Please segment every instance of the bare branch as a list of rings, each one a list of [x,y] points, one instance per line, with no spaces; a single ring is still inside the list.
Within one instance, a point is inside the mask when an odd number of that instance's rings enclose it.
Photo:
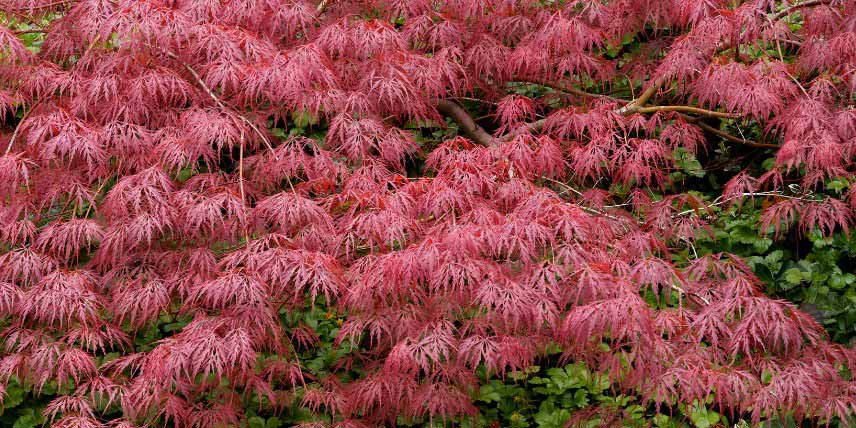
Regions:
[[[640,113],[652,113],[662,111],[672,111],[688,113],[693,113],[705,116],[721,118],[736,118],[738,115],[722,112],[714,111],[692,106],[674,105],[664,105],[662,106],[654,106],[637,108],[633,110],[633,112]]]
[[[32,29],[18,30],[12,31],[13,34],[18,35],[28,34],[39,33],[47,33],[48,31],[47,29],[43,28],[36,28]]]
[[[807,200],[806,198],[785,195],[780,191],[768,191],[764,192],[753,192],[741,193],[741,194],[728,197],[719,196],[710,204],[706,206],[682,211],[673,215],[672,218],[681,216],[692,213],[698,213],[701,209],[707,211],[711,208],[724,204],[732,200],[743,197],[774,197],[786,199]]]
[[[695,124],[704,130],[720,137],[726,140],[737,143],[753,147],[764,148],[778,148],[781,146],[774,144],[762,143],[734,136],[728,133],[713,127],[704,123],[699,122]]]
[[[706,124],[698,122],[699,117],[694,117],[681,114],[682,118],[687,121],[693,122],[704,130],[729,141],[753,147],[764,148],[777,148],[780,146],[775,144],[762,143],[737,137]],[[634,112],[644,113],[663,110],[674,111],[693,111],[715,117],[733,118],[735,116],[688,106],[655,106],[639,109],[618,109],[625,114],[630,114]],[[542,119],[521,126],[501,137],[499,141],[509,141],[519,135],[527,133],[537,133],[543,131],[546,123],[546,119]]]
[[[58,6],[64,6],[73,2],[70,0],[63,0],[60,1],[38,5],[28,6],[15,8],[11,8],[11,11],[32,11],[44,9],[47,9]]]
[[[802,8],[812,7],[830,3],[830,0],[812,0],[793,5],[773,15],[772,20],[774,21],[779,20]]]
[[[586,98],[607,98],[626,105],[629,101],[612,97],[604,94],[589,93],[576,88],[569,82],[562,81],[556,82],[536,80],[532,79],[519,79],[515,81],[522,83],[530,83],[550,88],[562,92]]]
[[[273,148],[267,136],[257,127],[255,123],[239,113],[234,109],[227,107],[213,91],[204,81],[198,73],[188,64],[181,61],[175,53],[167,51],[165,54],[174,60],[179,61],[186,70],[193,76],[196,81],[213,101],[215,102],[217,106],[224,110],[230,110],[234,111],[238,118],[246,124],[260,137],[267,148],[273,153]]]
[[[650,86],[637,98],[631,101],[623,107],[617,110],[618,113],[626,114],[635,112],[646,104],[656,93],[663,83],[660,79],[648,85]]]
[[[613,220],[619,220],[618,217],[612,215],[602,210],[597,209],[583,205],[578,203],[573,204],[577,206],[590,214],[595,215],[603,216]],[[561,187],[566,191],[576,194],[578,197],[583,195],[580,191],[565,183],[552,179],[545,177],[545,181],[546,180],[557,185]],[[560,196],[563,192],[559,192]]]
[[[449,117],[457,123],[466,134],[469,137],[481,145],[489,146],[493,143],[494,138],[475,122],[466,110],[459,105],[451,101],[445,100],[440,100],[436,106],[437,110],[442,114]]]
[[[321,14],[325,11],[328,6],[332,3],[332,0],[322,0],[318,5],[316,9],[316,14],[320,15]]]
[[[5,151],[4,156],[9,154],[13,146],[17,136],[20,130],[21,126],[28,117],[31,112],[39,105],[40,101],[36,103],[29,109],[24,113],[21,119],[16,126],[10,138],[9,142]]]

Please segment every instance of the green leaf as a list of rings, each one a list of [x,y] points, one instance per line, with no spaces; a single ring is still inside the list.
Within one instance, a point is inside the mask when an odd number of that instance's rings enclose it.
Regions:
[[[680,425],[673,418],[667,415],[662,414],[658,414],[653,417],[654,424],[658,428],[676,428]]]
[[[543,402],[538,412],[535,416],[534,419],[539,428],[563,428],[570,417],[570,412],[566,409],[556,408],[552,402]]]
[[[703,407],[696,407],[691,411],[690,417],[695,427],[700,428],[708,428],[714,425],[720,421],[720,415],[712,410],[708,410]]]
[[[266,423],[264,418],[258,416],[255,416],[248,418],[247,423],[249,428],[266,428]]]
[[[786,270],[783,277],[786,282],[791,285],[796,285],[800,283],[804,280],[804,276],[802,271],[797,268],[791,268]]]
[[[478,401],[482,401],[488,403],[501,401],[502,397],[500,394],[492,384],[487,385],[483,386],[479,389],[479,394]]]
[[[830,181],[826,183],[826,188],[835,192],[839,194],[844,190],[849,187],[850,183],[848,182],[846,178],[842,177],[841,178],[837,178]]]
[[[764,257],[764,264],[769,268],[772,273],[778,272],[781,268],[782,264],[782,260],[784,253],[782,250],[776,250]]]
[[[568,403],[569,407],[573,407],[580,408],[586,407],[589,403],[588,396],[588,391],[584,389],[580,389],[575,392],[571,398],[570,402]]]
[[[21,414],[13,424],[12,428],[33,428],[42,423],[43,419],[40,412],[33,408],[27,408],[23,410],[22,409]]]
[[[271,134],[278,139],[286,139],[287,137],[288,136],[283,128],[271,128]]]
[[[706,173],[700,163],[693,154],[682,148],[678,148],[674,150],[673,155],[677,167],[685,173],[694,177],[704,177]]]
[[[318,122],[318,117],[306,111],[293,111],[291,114],[292,119],[296,127],[301,128],[306,128],[312,125],[316,125]]]
[[[6,394],[2,401],[3,405],[2,409],[0,409],[0,414],[2,414],[3,410],[10,409],[16,407],[22,403],[27,392],[15,383],[10,382],[6,388]]]
[[[169,332],[173,332],[178,331],[184,328],[184,327],[189,323],[185,321],[183,322],[179,321],[181,322],[177,322],[166,324],[161,327],[162,331],[169,333]]]

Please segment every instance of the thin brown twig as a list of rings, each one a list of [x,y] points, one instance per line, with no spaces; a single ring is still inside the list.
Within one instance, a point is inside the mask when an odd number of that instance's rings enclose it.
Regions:
[[[332,0],[322,0],[318,5],[316,9],[316,14],[322,14],[326,9],[332,2]]]
[[[476,102],[478,103],[492,105],[496,106],[498,103],[496,102],[483,99],[461,96],[457,96],[452,99],[459,100]]]
[[[628,103],[628,101],[620,99],[604,94],[590,93],[573,87],[571,83],[559,81],[559,82],[544,81],[531,79],[516,79],[515,82],[534,84],[550,88],[562,92],[588,98],[607,98],[624,104]]]
[[[35,11],[35,10],[51,8],[51,7],[65,5],[72,2],[69,0],[64,0],[62,1],[54,2],[42,5],[10,9],[13,11]]]
[[[686,210],[680,212],[672,215],[672,219],[681,216],[692,213],[697,213],[702,210],[708,211],[711,208],[721,205],[738,198],[745,197],[776,197],[786,199],[805,200],[807,198],[785,195],[780,191],[769,191],[765,192],[748,192],[728,197],[724,197],[721,195],[715,199],[712,203],[703,207]]]
[[[240,195],[242,203],[246,208],[247,204],[244,186],[244,151],[245,139],[243,131],[240,134],[239,156],[238,171],[238,182]],[[245,223],[244,228],[244,233],[245,241],[248,242],[250,240],[247,227]]]
[[[43,28],[34,28],[36,29],[32,29],[18,30],[12,31],[13,34],[18,35],[36,33],[47,33],[48,31],[47,29]]]
[[[9,142],[5,151],[4,156],[9,154],[13,146],[22,124],[23,124],[31,112],[38,106],[41,101],[38,101],[26,111],[23,115],[21,119],[16,126],[10,138]]]
[[[728,133],[701,122],[697,122],[696,125],[706,131],[716,135],[726,140],[737,143],[753,147],[764,148],[779,148],[780,146],[775,144],[763,143],[758,142],[734,136]]]
[[[797,4],[791,6],[775,14],[771,19],[775,21],[779,20],[802,8],[812,7],[830,3],[830,0],[814,0],[810,1],[807,1]]]
[[[99,186],[95,193],[93,198],[96,199],[101,192],[104,188],[111,177],[112,173],[111,176],[107,176],[102,182]],[[90,211],[95,204],[89,204],[83,218],[88,218]],[[122,165],[122,160],[120,157],[117,167],[117,175],[121,171]],[[96,214],[97,216],[97,211]]]
[[[606,212],[590,207],[576,203],[573,205],[575,205],[582,209],[590,214],[603,216],[613,220],[619,220],[618,218]],[[544,177],[544,179],[561,187],[567,191],[569,191],[579,196],[583,195],[581,192],[569,185],[560,181]]]
[[[238,118],[246,124],[260,137],[267,148],[271,153],[275,153],[269,140],[259,128],[250,120],[232,108],[229,108],[213,91],[204,81],[198,73],[188,64],[180,60],[180,58],[173,52],[166,51],[165,54],[171,58],[181,63],[185,69],[189,72],[212,100],[222,109],[226,111],[233,110],[238,117]]]
[[[241,131],[239,151],[239,159],[238,170],[239,180],[238,182],[240,195],[241,197],[242,203],[246,204],[246,200],[244,186],[244,170],[243,166],[244,156],[244,135]]]
[[[184,67],[189,71],[203,88],[207,94],[211,97],[220,108],[224,110],[233,110],[235,109],[228,108],[207,85],[197,72],[189,65],[183,62]],[[273,152],[273,148],[267,137],[258,128],[254,123],[244,116],[236,112],[237,116],[250,127],[258,135],[269,150]]]
[[[662,111],[671,111],[689,113],[693,113],[705,116],[721,118],[735,118],[739,115],[724,112],[720,112],[691,106],[675,105],[662,105],[660,106],[656,106],[642,107],[634,109],[633,112],[638,113],[652,113]]]

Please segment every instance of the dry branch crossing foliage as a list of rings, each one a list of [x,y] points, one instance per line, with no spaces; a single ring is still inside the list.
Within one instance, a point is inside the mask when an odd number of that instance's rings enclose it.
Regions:
[[[856,413],[855,350],[829,341],[823,327],[791,303],[768,296],[746,262],[726,252],[681,260],[672,256],[705,233],[708,209],[756,197],[768,201],[760,233],[850,231],[856,195],[820,196],[827,180],[853,176],[856,147],[856,0],[794,2],[767,0],[566,0],[382,0],[310,2],[299,0],[0,0],[8,28],[0,27],[0,116],[5,122],[0,161],[0,314],[3,330],[0,386],[11,382],[58,391],[44,413],[54,427],[240,426],[250,402],[274,411],[298,403],[319,417],[308,426],[363,427],[467,420],[478,412],[472,401],[481,369],[500,377],[532,365],[551,347],[610,377],[616,386],[660,410],[710,399],[718,411],[756,422],[785,415],[814,424],[846,423]],[[722,150],[771,150],[776,161],[764,175],[735,173],[712,206],[674,182],[679,153],[699,154]],[[284,325],[283,315],[316,304],[345,315],[336,343],[346,350],[325,377],[308,373],[295,352],[317,341],[310,327]],[[163,317],[186,317],[190,323],[147,347],[134,340]],[[423,134],[449,127],[460,132],[431,143]],[[306,121],[322,133],[290,132]],[[41,41],[38,47],[24,45],[30,35]]]

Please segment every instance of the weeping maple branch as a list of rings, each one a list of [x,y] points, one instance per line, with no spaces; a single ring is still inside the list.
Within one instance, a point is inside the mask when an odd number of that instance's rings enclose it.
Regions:
[[[62,0],[64,1],[53,2],[40,5],[36,5],[16,8],[10,9],[13,11],[33,11],[37,10],[46,9],[58,6],[64,6],[73,2],[70,0]]]
[[[752,147],[763,148],[776,148],[780,147],[779,145],[766,143],[762,143],[738,137],[713,127],[704,123],[698,122],[696,125],[708,132],[716,135],[728,141],[734,142]]]
[[[547,181],[553,183],[564,189],[564,190],[557,193],[561,195],[561,194],[568,191],[580,197],[584,196],[580,191],[569,185],[560,181],[556,180],[546,177],[543,178]],[[573,204],[577,206],[590,214],[595,215],[603,216],[611,219],[612,220],[618,220],[618,218],[602,210],[576,203]]]
[[[785,199],[808,200],[805,198],[785,195],[780,191],[768,191],[764,192],[747,192],[727,197],[720,195],[710,204],[699,208],[695,208],[682,211],[673,215],[672,218],[678,217],[692,213],[698,214],[701,210],[709,211],[710,208],[722,205],[728,202],[739,198],[752,197],[773,197]]]
[[[450,101],[443,100],[438,103],[437,108],[440,113],[451,118],[458,124],[468,137],[480,144],[486,146],[490,145],[495,141],[507,142],[522,134],[542,132],[546,124],[546,118],[524,124],[499,138],[495,138],[485,131],[482,127],[475,123],[471,116],[460,106]],[[690,106],[682,106],[671,105],[667,106],[654,106],[639,108],[619,109],[623,114],[642,113],[651,113],[659,111],[669,111],[695,113],[704,116],[722,118],[733,118],[738,116],[727,113],[714,111]],[[707,132],[714,134],[728,141],[758,148],[779,148],[777,144],[762,143],[738,137],[698,121],[698,117],[689,116],[682,114],[683,119],[694,123]]]
[[[38,106],[41,101],[38,101],[29,109],[24,113],[21,119],[16,126],[10,138],[9,142],[5,151],[4,156],[9,154],[13,146],[17,136],[20,130],[21,126],[28,117],[31,112]]]
[[[691,106],[675,105],[664,105],[660,106],[652,106],[633,109],[633,112],[640,113],[652,113],[662,111],[671,111],[689,113],[694,113],[703,116],[722,118],[735,118],[739,115],[724,112],[720,112]]]
[[[534,84],[570,94],[586,98],[591,98],[595,99],[600,98],[607,98],[623,104],[629,103],[628,101],[616,98],[603,94],[590,93],[576,88],[570,83],[561,81],[558,82],[544,81],[533,79],[518,79],[516,82]]]
[[[451,101],[445,100],[440,100],[436,106],[437,110],[442,114],[449,117],[458,124],[468,137],[482,145],[488,146],[492,144],[495,139],[472,119],[468,112],[459,105]]]
[[[495,139],[481,127],[475,123],[471,116],[465,110],[455,103],[442,99],[436,106],[439,112],[453,119],[464,131],[470,138],[482,145],[491,145]],[[622,100],[617,100],[627,105],[617,110],[625,114],[637,111],[637,107],[645,104],[657,91],[661,83],[658,81],[653,84],[638,98],[629,102]],[[501,137],[499,141],[508,141],[526,132],[535,133],[542,131],[547,120],[541,118],[540,120],[525,124],[519,128]],[[602,95],[591,94],[561,83],[531,82],[566,92],[586,97],[598,97]]]
[[[188,64],[180,60],[178,56],[172,52],[166,51],[165,54],[169,57],[179,62],[194,78],[199,85],[215,103],[219,107],[225,111],[234,111],[238,118],[250,127],[262,140],[266,147],[273,153],[273,148],[267,136],[250,120],[236,111],[237,110],[227,107],[225,104],[204,81],[198,73]]]
[[[773,15],[772,20],[774,21],[779,20],[800,9],[822,5],[831,3],[829,0],[812,0],[793,5]]]
[[[320,15],[321,14],[325,11],[328,6],[332,3],[332,0],[322,0],[318,5],[316,9],[316,13]]]
[[[636,112],[650,100],[650,98],[654,96],[662,84],[662,80],[656,80],[637,98],[631,101],[623,107],[616,111],[620,113],[625,114]]]
[[[18,30],[12,31],[13,34],[18,35],[28,34],[39,33],[46,33],[49,31],[45,28],[36,28],[32,29]]]
[[[672,111],[682,113],[691,113],[709,117],[724,118],[734,118],[738,115],[691,106],[679,105],[644,106],[656,93],[663,84],[663,80],[656,80],[636,99],[628,101],[597,94],[591,94],[560,82],[556,83],[535,81],[527,81],[532,83],[588,98],[606,97],[626,105],[616,110],[616,112],[626,115],[637,113],[643,114],[664,111]],[[453,119],[471,139],[483,145],[490,145],[496,140],[473,120],[469,113],[457,104],[447,100],[440,100],[436,107],[440,113]],[[542,131],[546,123],[545,118],[533,122],[527,123],[499,138],[500,141],[508,141],[524,133],[536,133]],[[756,147],[776,147],[778,146],[754,142],[736,137],[700,123],[701,127],[732,142],[736,142]],[[689,116],[681,115],[685,118],[690,118]]]

